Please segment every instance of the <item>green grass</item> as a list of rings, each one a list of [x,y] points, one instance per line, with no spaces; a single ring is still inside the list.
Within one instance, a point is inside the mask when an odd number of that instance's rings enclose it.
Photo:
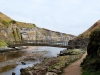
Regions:
[[[100,71],[96,72],[94,72],[84,71],[83,70],[82,75],[100,75]]]
[[[8,22],[12,19],[11,18],[0,12],[0,21],[4,20]]]
[[[19,39],[20,42],[21,40],[21,36],[17,28],[16,31],[16,32]]]
[[[16,21],[16,25],[17,23],[18,27],[23,28],[33,28],[37,26],[34,24],[21,22]]]
[[[12,29],[13,31],[13,36],[16,42],[17,41],[21,41],[21,39],[18,29]]]
[[[7,21],[3,20],[2,23],[4,25],[8,28],[9,24]]]
[[[9,21],[10,25],[11,23],[14,24],[17,22],[15,20],[13,20]]]
[[[55,66],[58,66],[62,70],[62,73],[65,67],[77,60],[78,60],[82,55],[80,50],[76,50],[75,48],[74,50],[71,50],[71,52],[75,52],[75,55],[66,55],[66,56],[60,56],[57,58],[58,60],[57,63],[49,67],[48,71],[50,71],[51,70],[54,69]],[[65,50],[69,52],[70,50]],[[79,58],[77,58],[77,56],[79,56]],[[73,57],[76,57],[76,58],[73,58]],[[77,52],[79,52],[77,53]],[[71,59],[69,60],[69,59]],[[71,60],[71,61],[70,60]]]
[[[0,40],[0,48],[5,47],[3,46],[8,46],[7,42],[4,40]]]

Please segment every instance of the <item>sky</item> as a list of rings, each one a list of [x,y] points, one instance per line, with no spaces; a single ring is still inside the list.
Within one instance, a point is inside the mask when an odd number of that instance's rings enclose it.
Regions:
[[[0,0],[0,12],[4,13],[5,14],[15,20],[18,21],[30,23],[33,23],[37,25],[38,27],[45,28],[52,30],[57,31],[64,33],[70,34],[77,35],[81,34],[83,32],[93,25],[94,23],[100,19],[100,0]]]

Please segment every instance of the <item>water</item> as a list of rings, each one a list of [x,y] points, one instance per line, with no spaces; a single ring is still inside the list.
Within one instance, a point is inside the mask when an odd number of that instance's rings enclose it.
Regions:
[[[26,51],[29,53],[40,53],[44,51],[47,52],[42,56],[45,57],[56,57],[58,53],[59,55],[60,51],[64,50],[66,48],[62,48],[50,47],[37,47],[39,48],[32,50],[34,49],[28,50]],[[15,75],[20,75],[20,70],[21,68],[25,68],[29,66],[30,67],[37,63],[40,63],[41,61],[37,59],[38,60],[32,61],[25,61],[26,65],[22,65],[21,63],[17,63],[19,64],[14,68],[6,72],[0,73],[0,75],[12,75],[12,72],[15,72],[17,74]]]
[[[60,51],[64,50],[66,48],[62,48],[50,47],[39,47],[39,50],[46,51],[48,51],[48,53],[44,55],[47,56],[52,57],[56,57],[58,53],[59,55]]]
[[[15,67],[15,68],[8,71],[0,74],[1,75],[12,75],[12,72],[15,72],[17,74],[15,75],[20,75],[20,70],[21,68],[25,68],[29,66],[32,67],[34,64],[39,63],[41,62],[38,60],[36,61],[29,63],[31,62],[26,62],[25,61],[26,65],[18,64],[19,65]]]

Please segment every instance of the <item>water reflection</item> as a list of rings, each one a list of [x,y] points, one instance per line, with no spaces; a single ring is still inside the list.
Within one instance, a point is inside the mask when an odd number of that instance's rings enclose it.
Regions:
[[[3,53],[3,54],[0,54],[0,62],[3,62],[8,60],[11,60],[15,58],[18,58],[21,57],[26,54],[27,55],[27,53],[42,53],[44,51],[45,52],[46,51],[46,54],[43,55],[43,57],[56,57],[58,53],[59,54],[61,50],[64,50],[65,48],[56,48],[56,47],[38,47],[36,50],[35,49],[25,50],[25,51],[23,50],[23,51],[16,51],[17,52]],[[12,74],[12,72],[15,72],[16,73],[16,75],[20,75],[20,70],[21,68],[25,68],[29,66],[33,66],[34,64],[36,64],[36,63],[40,63],[40,60],[37,59],[36,61],[25,61],[26,65],[22,65],[20,61],[18,64],[15,68],[3,73],[0,73],[0,75],[11,75]],[[24,51],[24,52],[23,52]]]
[[[12,52],[0,53],[0,62],[5,62],[3,61],[11,60],[15,58],[17,58],[23,56],[23,51],[12,51]]]
[[[19,65],[15,67],[17,68],[15,68],[3,73],[0,73],[0,75],[12,75],[12,72],[15,72],[17,74],[15,75],[20,75],[20,70],[21,68],[25,68],[29,66],[31,67],[32,66],[37,63],[41,63],[39,62],[41,61],[37,60],[33,62],[26,62],[25,61],[26,65],[19,64]]]

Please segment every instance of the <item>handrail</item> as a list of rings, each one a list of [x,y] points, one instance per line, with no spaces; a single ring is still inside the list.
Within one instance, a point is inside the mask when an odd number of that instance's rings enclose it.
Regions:
[[[67,49],[68,45],[67,43],[69,42],[61,41],[47,40],[23,40],[21,41],[12,41],[12,43],[9,43],[9,47],[13,47],[22,46],[46,46],[59,47],[64,47],[65,48],[66,47]]]

